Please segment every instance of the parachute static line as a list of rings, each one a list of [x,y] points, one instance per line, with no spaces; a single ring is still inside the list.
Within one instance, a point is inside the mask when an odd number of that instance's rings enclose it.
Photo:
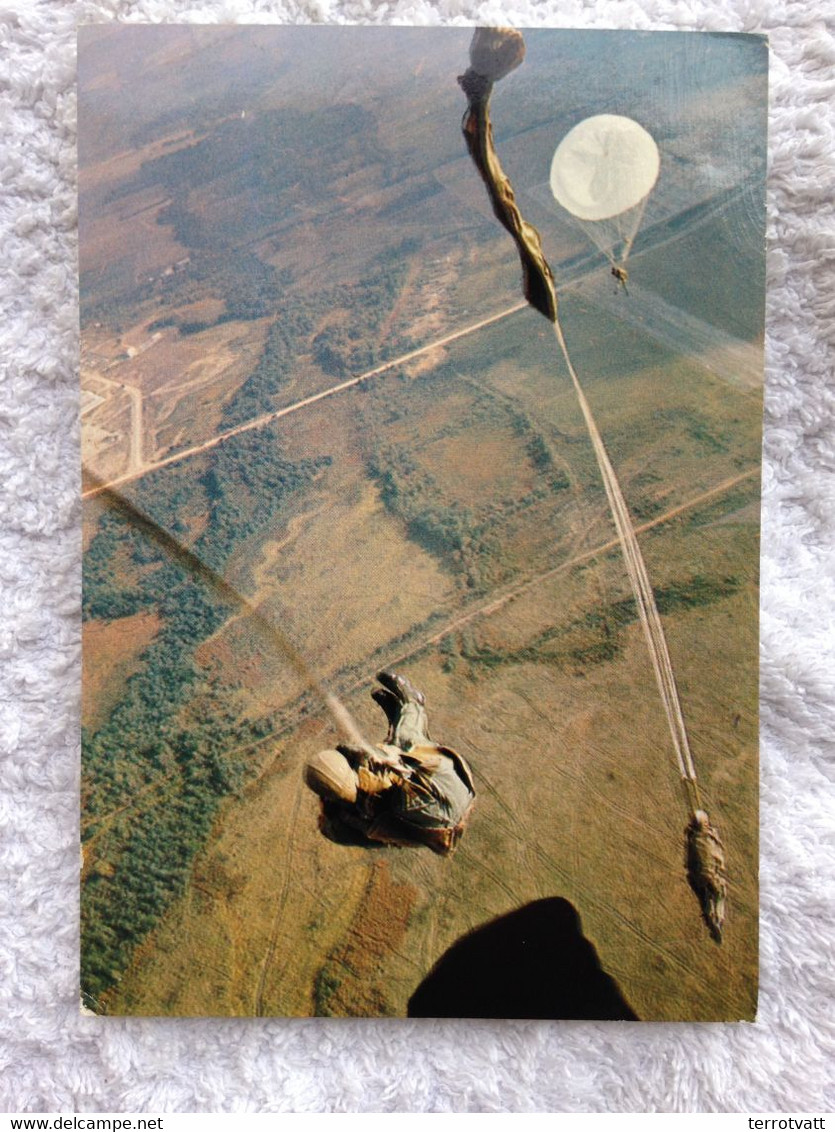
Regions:
[[[714,941],[721,945],[727,894],[727,880],[724,845],[717,829],[711,825],[708,814],[703,810],[693,761],[669,651],[653,591],[622,491],[570,358],[559,319],[554,324],[555,335],[573,383],[595,452],[618,536],[665,712],[681,776],[687,792],[692,818],[685,831],[687,880],[700,902],[703,918]]]
[[[97,495],[114,511],[161,549],[172,560],[208,586],[224,601],[232,605],[246,617],[262,638],[283,655],[297,674],[301,677],[309,690],[314,692],[328,711],[346,742],[356,749],[373,752],[374,748],[365,739],[347,707],[323,683],[315,674],[310,664],[299,649],[277,625],[225,579],[222,575],[174,538],[151,517],[120,493],[105,485],[96,475],[85,468],[84,472],[95,484]]]
[[[587,401],[571,361],[560,323],[557,319],[554,330],[574,387],[595,452],[621,547],[627,571],[667,719],[680,774],[686,785],[690,807],[694,814],[701,809],[695,766],[693,761],[669,651],[650,580],[623,494]]]

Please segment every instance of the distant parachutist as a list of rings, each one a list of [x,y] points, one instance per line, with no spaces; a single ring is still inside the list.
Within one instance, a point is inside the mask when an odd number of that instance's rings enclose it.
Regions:
[[[626,286],[628,279],[628,273],[626,269],[617,265],[612,265],[611,269],[611,273],[619,283],[623,286],[624,292],[628,294],[627,286]]]
[[[462,127],[468,150],[487,188],[495,216],[512,236],[517,246],[522,264],[524,294],[529,303],[554,324],[557,317],[557,298],[553,274],[544,256],[538,231],[521,216],[510,181],[504,173],[495,151],[489,113],[489,102],[493,85],[522,63],[525,55],[525,45],[521,33],[511,28],[476,28],[470,47],[470,66],[458,81],[468,100],[468,110],[463,119]]]
[[[700,901],[704,919],[712,936],[717,943],[721,943],[727,892],[727,878],[724,846],[717,830],[711,825],[708,814],[703,809],[696,809],[686,831],[687,843],[686,860],[687,874],[690,885]]]
[[[561,140],[552,159],[549,181],[555,200],[586,233],[611,264],[611,273],[624,287],[628,278],[626,264],[643,217],[647,202],[659,177],[661,158],[657,145],[649,132],[636,121],[622,115],[600,114],[581,120]]]

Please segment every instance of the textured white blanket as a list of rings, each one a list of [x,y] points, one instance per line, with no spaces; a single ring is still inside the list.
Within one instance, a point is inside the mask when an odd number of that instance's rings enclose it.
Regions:
[[[0,937],[0,1107],[6,1111],[555,1111],[824,1111],[833,1109],[833,808],[831,788],[835,700],[835,466],[833,355],[835,335],[835,11],[815,0],[366,0],[9,0],[0,11],[3,51],[0,67],[0,376],[0,659],[2,933]],[[79,20],[167,21],[470,23],[767,32],[771,40],[770,231],[762,590],[762,967],[759,1021],[737,1026],[494,1022],[153,1020],[80,1017],[77,1002],[77,943],[80,518],[79,496],[74,117],[75,28]]]

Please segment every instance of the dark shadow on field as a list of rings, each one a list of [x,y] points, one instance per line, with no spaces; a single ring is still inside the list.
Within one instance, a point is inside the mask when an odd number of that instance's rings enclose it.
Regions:
[[[483,925],[462,937],[442,956],[408,1001],[409,1017],[507,1018],[611,1020],[637,1020],[637,1016],[623,997],[614,979],[603,970],[593,944],[583,936],[579,914],[569,901],[556,897],[535,901]]]

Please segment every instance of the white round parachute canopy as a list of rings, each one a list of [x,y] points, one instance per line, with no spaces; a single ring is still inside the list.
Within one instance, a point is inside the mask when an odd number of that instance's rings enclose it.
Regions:
[[[556,201],[573,216],[612,263],[625,262],[640,225],[647,199],[656,183],[660,167],[659,151],[651,135],[637,122],[624,116],[603,114],[582,120],[561,141],[553,157],[550,174],[550,186]]]

